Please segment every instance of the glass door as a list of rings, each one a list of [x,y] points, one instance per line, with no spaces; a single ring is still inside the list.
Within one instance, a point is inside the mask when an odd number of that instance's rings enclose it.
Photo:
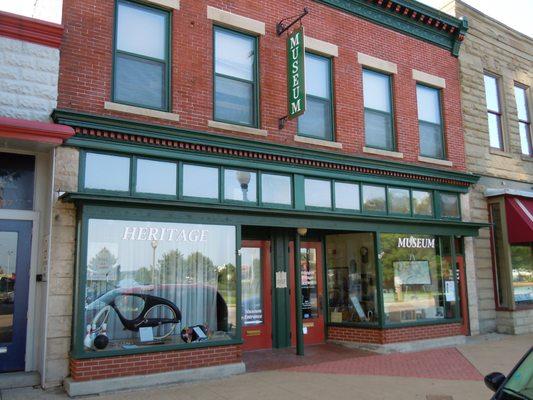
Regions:
[[[31,243],[31,233],[32,223],[28,221],[0,220],[0,372],[17,371],[24,370],[25,360],[26,333],[28,298]]]
[[[242,324],[243,350],[250,350],[263,349],[272,347],[272,316],[271,307],[272,303],[270,255],[270,241],[243,241],[241,248],[241,279],[242,301]]]

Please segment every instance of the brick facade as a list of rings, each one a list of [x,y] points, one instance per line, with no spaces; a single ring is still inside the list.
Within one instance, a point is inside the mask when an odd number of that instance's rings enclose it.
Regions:
[[[464,335],[462,323],[445,324],[385,329],[370,329],[350,327],[342,327],[334,326],[328,328],[328,339],[337,341],[346,342],[377,344],[385,344],[437,338],[460,335]]]
[[[315,145],[295,142],[296,121],[289,122],[284,130],[278,130],[278,119],[286,114],[286,89],[285,38],[276,36],[275,27],[277,22],[288,15],[298,14],[304,7],[309,7],[310,13],[304,20],[307,36],[337,45],[340,55],[333,59],[334,106],[336,142],[342,143],[343,150],[331,150],[353,155],[363,155],[364,135],[362,81],[362,67],[358,62],[358,51],[397,64],[399,72],[393,76],[393,97],[397,151],[404,153],[404,161],[429,166],[418,161],[419,148],[416,94],[416,84],[411,71],[415,69],[446,79],[446,87],[443,91],[443,111],[446,151],[454,169],[461,170],[465,169],[457,59],[447,50],[309,0],[298,0],[269,2],[241,0],[229,3],[219,0],[187,2],[172,13],[171,104],[173,113],[179,114],[179,123],[108,110],[104,108],[104,101],[111,101],[112,60],[114,13],[114,2],[65,0],[63,11],[63,21],[66,31],[62,51],[58,108],[130,119],[224,134],[254,138],[246,134],[208,128],[208,120],[212,119],[213,71],[212,36],[213,21],[207,19],[206,9],[208,5],[266,23],[266,35],[259,37],[260,90],[260,128],[269,132],[265,140],[299,147],[322,148]]]
[[[70,359],[70,374],[72,379],[76,381],[86,381],[98,379],[122,377],[134,375],[141,375],[174,371],[193,368],[208,367],[241,362],[242,354],[241,346],[234,345],[230,346],[209,347],[197,349],[153,353],[91,359]]]

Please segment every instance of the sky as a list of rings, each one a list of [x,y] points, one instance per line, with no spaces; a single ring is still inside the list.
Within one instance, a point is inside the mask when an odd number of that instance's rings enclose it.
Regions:
[[[533,37],[533,0],[465,0],[468,4],[490,16],[519,31]],[[62,0],[0,0],[0,10],[11,12],[58,23],[61,23],[61,8]],[[437,7],[444,0],[418,0],[433,7]],[[185,0],[188,1],[196,1],[194,0]]]

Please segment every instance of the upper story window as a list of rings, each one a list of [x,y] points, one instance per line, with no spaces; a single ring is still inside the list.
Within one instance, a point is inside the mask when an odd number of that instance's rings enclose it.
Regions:
[[[214,31],[215,74],[214,85],[215,89],[214,104],[214,119],[218,121],[248,126],[257,127],[258,122],[257,65],[257,37],[251,36],[215,26]]]
[[[298,134],[315,138],[329,140],[333,140],[332,96],[331,71],[331,59],[310,53],[306,53],[305,57],[306,107],[306,111],[298,120]]]
[[[8,209],[33,210],[34,190],[35,162],[35,157],[30,155],[15,154],[0,152],[0,209]]]
[[[503,150],[503,140],[501,116],[501,106],[499,86],[498,78],[489,74],[485,74],[484,79],[486,99],[488,117],[489,137],[490,147]]]
[[[128,1],[120,0],[117,5],[116,29],[115,40],[113,101],[132,105],[161,110],[168,110],[169,106],[169,13],[159,9],[142,5]]]
[[[528,92],[526,87],[516,84],[514,88],[519,124],[519,128],[521,148],[522,153],[529,156],[533,156],[533,149],[531,133],[531,124],[529,112],[527,96]]]
[[[366,146],[388,150],[394,150],[392,107],[391,94],[391,78],[389,75],[365,69],[363,71],[363,82],[365,121],[365,142]]]
[[[417,84],[417,97],[419,128],[420,150],[420,155],[427,157],[440,159],[444,158],[444,145],[442,124],[441,109],[440,90],[419,84]]]

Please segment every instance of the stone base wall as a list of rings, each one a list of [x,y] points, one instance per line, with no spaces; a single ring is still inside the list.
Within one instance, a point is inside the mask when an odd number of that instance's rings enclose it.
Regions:
[[[496,311],[497,329],[498,333],[511,334],[516,334],[514,335],[533,333],[533,309],[527,309],[529,310],[509,311]]]
[[[240,362],[242,361],[242,349],[240,345],[230,345],[187,350],[140,354],[90,359],[70,359],[70,370],[71,378],[75,381],[84,381],[150,374],[196,368],[215,366]]]
[[[328,327],[328,339],[333,340],[349,342],[381,344],[405,342],[418,340],[431,339],[443,337],[455,336],[464,334],[462,324],[458,323],[452,324],[445,324],[422,326],[400,328],[384,329],[368,329],[352,327]]]

